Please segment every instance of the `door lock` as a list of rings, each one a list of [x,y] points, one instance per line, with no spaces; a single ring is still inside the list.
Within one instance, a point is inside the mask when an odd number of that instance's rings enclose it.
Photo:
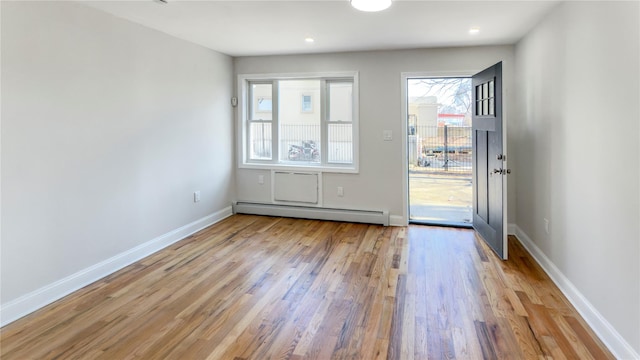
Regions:
[[[511,173],[511,170],[509,169],[505,169],[499,168],[501,169],[493,169],[492,173],[506,175]]]
[[[497,154],[497,160],[507,161],[506,160],[506,155],[502,154]]]

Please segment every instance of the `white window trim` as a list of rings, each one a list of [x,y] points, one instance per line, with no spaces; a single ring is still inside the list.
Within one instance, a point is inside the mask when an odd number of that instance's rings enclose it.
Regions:
[[[247,169],[262,169],[304,171],[310,171],[334,173],[359,173],[359,73],[356,71],[349,71],[345,72],[307,73],[278,73],[256,74],[237,74],[237,84],[238,98],[236,131],[237,155],[238,168]],[[353,80],[353,163],[345,166],[335,165],[324,163],[324,159],[322,165],[292,165],[273,162],[267,162],[261,163],[254,160],[249,161],[248,157],[247,138],[247,128],[244,124],[247,122],[248,110],[248,85],[250,81],[284,80],[305,79],[331,79],[333,78],[349,78]],[[275,158],[278,155],[273,152]],[[272,106],[277,107],[272,102]]]

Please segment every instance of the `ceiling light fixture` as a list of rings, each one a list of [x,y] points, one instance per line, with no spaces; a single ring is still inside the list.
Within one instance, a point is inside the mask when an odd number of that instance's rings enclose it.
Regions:
[[[473,27],[469,29],[469,34],[476,34],[480,32],[480,29],[477,27]]]
[[[393,1],[389,0],[350,0],[351,5],[356,9],[361,11],[370,12],[375,12],[384,10],[390,7]]]
[[[315,40],[311,37],[306,37],[304,40],[305,42],[310,43],[314,43]]]

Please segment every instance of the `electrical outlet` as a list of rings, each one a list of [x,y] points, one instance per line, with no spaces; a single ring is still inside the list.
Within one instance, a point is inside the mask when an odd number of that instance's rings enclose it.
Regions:
[[[193,199],[194,203],[195,203],[199,202],[201,198],[201,194],[200,191],[195,191],[193,194]]]
[[[549,220],[545,218],[543,219],[544,223],[544,227],[546,234],[549,234]]]
[[[344,190],[342,186],[338,186],[340,187],[337,187],[337,196],[339,197],[343,197],[344,195]]]
[[[263,185],[264,183],[264,175],[258,175],[258,184]]]

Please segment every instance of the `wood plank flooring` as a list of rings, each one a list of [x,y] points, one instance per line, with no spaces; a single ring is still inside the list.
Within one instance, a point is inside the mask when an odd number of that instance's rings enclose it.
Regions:
[[[1,359],[425,359],[614,359],[555,286],[515,239],[510,239],[510,260],[501,262],[471,231],[423,226],[395,227],[241,215],[235,215],[3,328],[0,333]]]

